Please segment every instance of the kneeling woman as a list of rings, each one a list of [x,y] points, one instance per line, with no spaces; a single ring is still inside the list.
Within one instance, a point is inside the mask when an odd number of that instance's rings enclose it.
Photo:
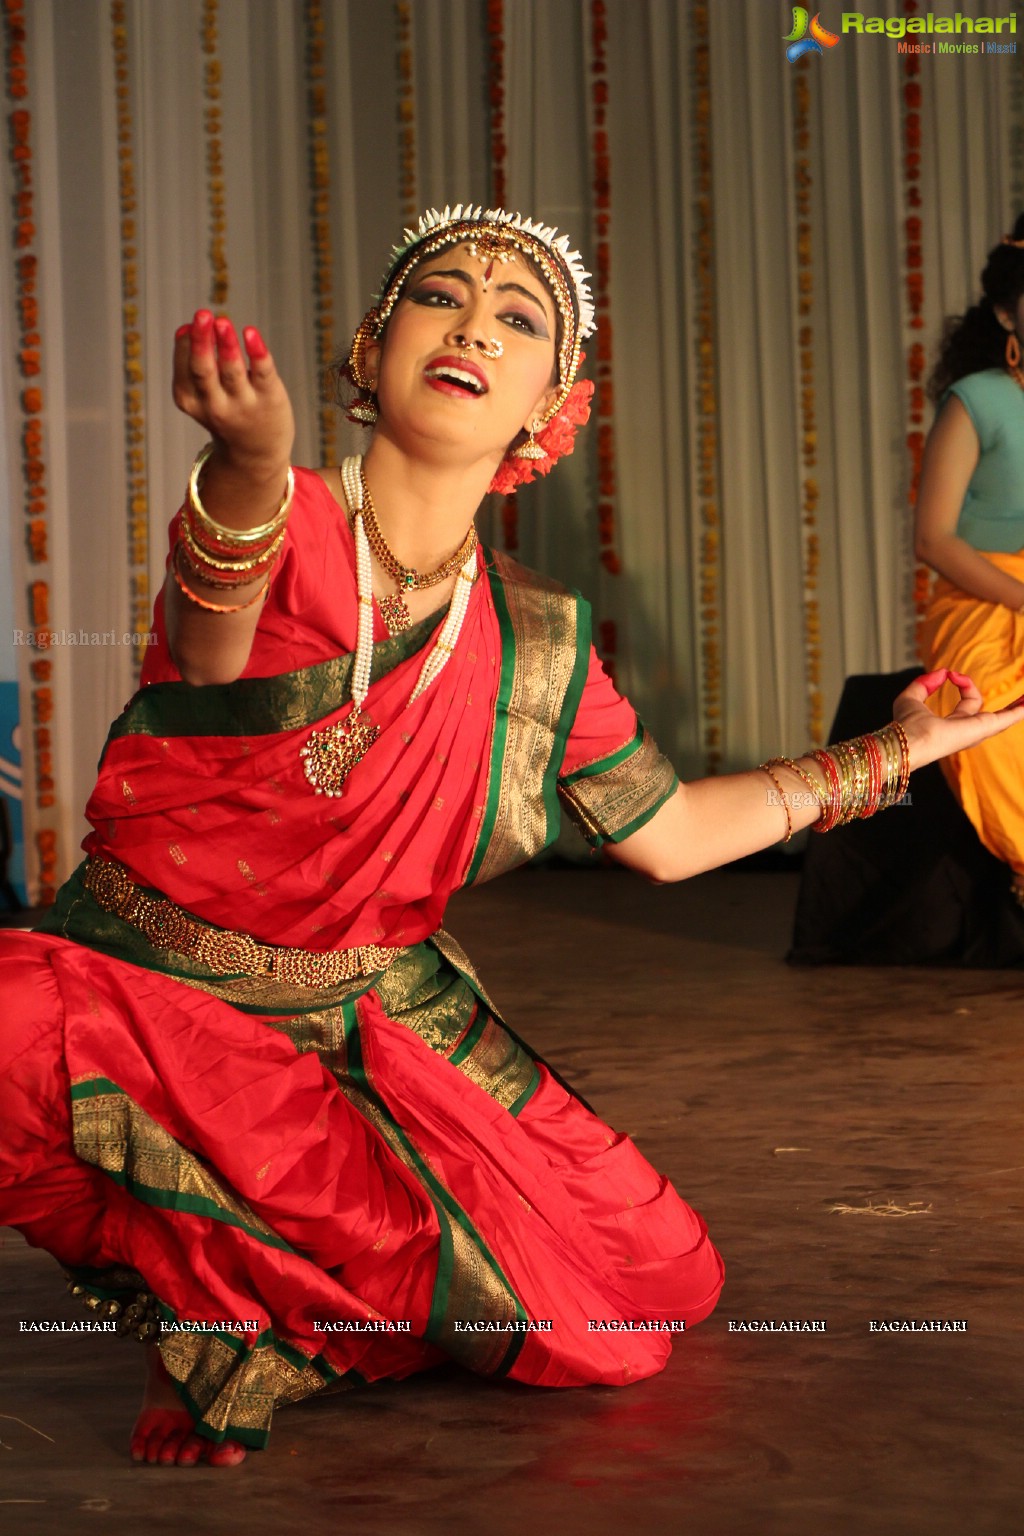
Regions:
[[[522,863],[554,837],[561,805],[610,856],[657,881],[677,880],[764,846],[817,819],[823,829],[898,798],[910,769],[1020,721],[1024,708],[989,716],[969,682],[951,717],[939,721],[924,702],[942,678],[921,680],[896,701],[897,724],[826,754],[682,787],[594,656],[583,601],[478,544],[472,519],[485,493],[549,468],[586,414],[590,387],[575,378],[594,312],[580,260],[554,232],[498,211],[432,212],[394,258],[347,362],[354,415],[374,427],[366,456],[316,473],[289,468],[294,418],[262,338],[201,311],[175,338],[175,400],[213,439],[171,529],[171,557],[140,691],[112,727],[88,813],[87,856],[40,932],[3,943],[4,1027],[0,1034],[0,1217],[61,1260],[86,1303],[157,1346],[131,1448],[140,1461],[230,1464],[266,1441],[274,1408],[341,1382],[406,1376],[448,1356],[481,1373],[546,1386],[631,1383],[664,1367],[673,1327],[698,1324],[715,1306],[724,1272],[702,1221],[623,1136],[607,1128],[501,1021],[464,954],[440,927],[450,893]]]

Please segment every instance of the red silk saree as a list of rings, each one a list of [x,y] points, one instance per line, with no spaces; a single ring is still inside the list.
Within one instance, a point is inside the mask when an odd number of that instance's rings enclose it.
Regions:
[[[479,1372],[550,1386],[630,1382],[664,1366],[674,1332],[700,1321],[717,1302],[723,1269],[702,1222],[624,1136],[609,1129],[503,1024],[458,945],[439,928],[451,892],[523,862],[553,840],[564,807],[595,844],[629,835],[672,794],[676,778],[594,657],[584,602],[500,556],[485,555],[456,650],[437,682],[406,708],[435,620],[391,639],[378,623],[368,710],[381,734],[335,800],[312,793],[299,754],[311,732],[345,716],[357,617],[352,538],[342,513],[319,477],[301,473],[286,547],[244,676],[226,687],[188,687],[176,674],[161,636],[146,660],[142,688],[112,727],[89,809],[88,861],[63,890],[41,933],[7,939],[0,951],[9,1029],[0,1033],[0,1115],[12,1128],[0,1157],[0,1216],[61,1259],[92,1308],[134,1324],[143,1314],[201,1434],[263,1445],[275,1406],[336,1385],[406,1375],[448,1356]],[[311,986],[252,964],[224,944],[240,933],[328,961],[334,952],[375,944],[395,953],[383,971]],[[218,964],[182,939],[181,912],[211,937]],[[110,868],[121,882],[117,901],[89,873]]]

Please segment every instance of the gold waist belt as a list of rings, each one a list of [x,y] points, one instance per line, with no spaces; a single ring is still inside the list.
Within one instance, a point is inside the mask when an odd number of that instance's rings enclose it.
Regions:
[[[91,858],[86,865],[84,884],[99,905],[141,932],[154,947],[189,957],[216,975],[243,975],[251,979],[268,978],[286,984],[315,989],[324,989],[385,970],[400,951],[373,945],[319,952],[262,943],[245,933],[212,927],[166,899],[151,897],[136,886],[122,865],[107,859]]]

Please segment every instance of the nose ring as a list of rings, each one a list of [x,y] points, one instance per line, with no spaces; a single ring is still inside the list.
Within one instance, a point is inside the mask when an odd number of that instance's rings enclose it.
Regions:
[[[500,339],[490,338],[490,350],[480,340],[476,340],[474,344],[479,351],[481,356],[489,360],[497,360],[503,355],[504,347]]]

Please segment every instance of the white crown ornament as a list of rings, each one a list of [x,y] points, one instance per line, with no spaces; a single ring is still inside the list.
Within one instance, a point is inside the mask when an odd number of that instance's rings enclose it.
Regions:
[[[403,230],[404,244],[394,245],[387,272],[382,281],[378,303],[385,297],[389,279],[396,273],[412,250],[427,238],[451,226],[462,224],[483,224],[502,230],[520,232],[547,248],[569,275],[575,296],[578,315],[577,338],[582,340],[595,332],[595,306],[587,280],[592,274],[584,268],[580,253],[571,249],[568,235],[558,236],[556,228],[502,209],[485,209],[480,205],[458,203],[453,207],[447,204],[442,212],[432,207],[422,214],[415,229]]]

